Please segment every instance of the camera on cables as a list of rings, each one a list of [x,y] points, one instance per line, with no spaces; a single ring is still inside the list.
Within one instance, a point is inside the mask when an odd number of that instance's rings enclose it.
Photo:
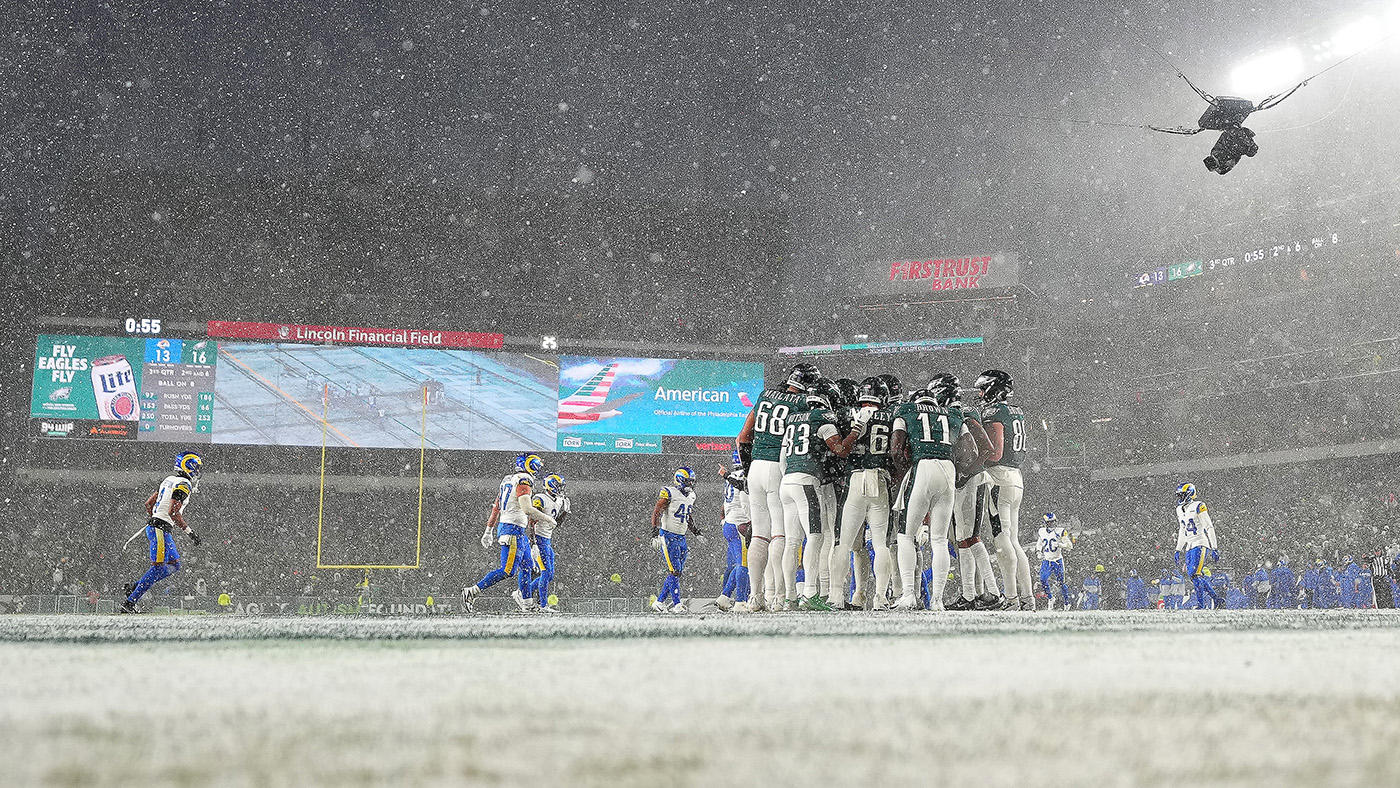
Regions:
[[[1218,130],[1222,133],[1204,162],[1207,169],[1223,176],[1234,168],[1242,157],[1254,157],[1260,149],[1255,141],[1255,133],[1241,124],[1257,107],[1249,100],[1233,97],[1217,97],[1198,122],[1202,130]]]

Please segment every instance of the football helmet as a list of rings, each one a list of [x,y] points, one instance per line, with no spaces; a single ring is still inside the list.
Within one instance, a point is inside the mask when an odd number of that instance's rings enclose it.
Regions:
[[[174,470],[184,473],[192,479],[201,472],[202,466],[202,458],[198,453],[191,451],[186,451],[177,455],[174,465]]]
[[[1056,515],[1052,512],[1048,512],[1043,515],[1043,520],[1045,525],[1051,527],[1057,527],[1057,520]]]
[[[559,497],[563,493],[566,483],[562,476],[555,474],[551,474],[544,479],[543,483],[544,489],[554,497]]]
[[[679,467],[674,474],[674,481],[676,486],[683,490],[688,489],[694,485],[694,475],[692,470],[688,467]]]
[[[994,403],[1005,402],[1013,392],[1013,381],[1010,374],[1001,370],[990,369],[983,372],[974,383],[974,387],[978,392],[980,400],[985,403]]]
[[[876,376],[884,382],[887,390],[887,404],[893,404],[900,401],[903,393],[902,385],[899,380],[895,375],[888,373],[884,373]]]
[[[848,378],[838,378],[834,382],[841,401],[833,404],[839,407],[853,407],[856,403],[858,384],[854,379]]]
[[[840,400],[841,394],[834,383],[826,379],[820,379],[812,385],[807,394],[806,400],[809,407],[821,408],[829,410],[834,409]]]
[[[938,405],[937,399],[934,393],[928,389],[917,389],[910,396],[910,401],[916,404]]]
[[[1179,504],[1184,504],[1190,501],[1196,500],[1197,496],[1197,491],[1194,484],[1187,482],[1179,485],[1176,491],[1177,500]]]
[[[855,401],[857,406],[871,405],[878,407],[885,405],[889,396],[889,388],[879,376],[866,377],[860,384]]]
[[[544,463],[541,457],[532,453],[522,453],[516,457],[516,469],[520,471],[535,475],[542,471],[544,467]]]
[[[939,405],[948,406],[957,401],[961,385],[959,379],[951,373],[945,372],[935,375],[929,382],[927,389],[932,392]]]
[[[811,363],[803,362],[795,365],[790,372],[786,381],[786,385],[804,392],[808,391],[820,378],[820,373],[817,367]]]

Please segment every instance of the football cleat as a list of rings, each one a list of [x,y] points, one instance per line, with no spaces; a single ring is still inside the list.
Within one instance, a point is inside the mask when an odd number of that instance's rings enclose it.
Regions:
[[[834,609],[827,603],[825,599],[818,595],[809,596],[801,599],[798,606],[800,610],[816,612],[828,612]]]
[[[517,605],[521,612],[532,612],[539,609],[539,606],[531,600],[526,600],[518,588],[511,592],[511,598]]]
[[[918,606],[917,598],[912,594],[904,594],[893,605],[894,610],[909,611],[915,610]]]
[[[722,594],[714,600],[715,605],[722,611],[728,612],[732,610],[735,604],[733,600],[726,595]]]
[[[1017,606],[1017,601],[1013,598],[1002,596],[999,599],[999,605],[998,609],[1003,610],[1010,610]]]
[[[989,593],[985,593],[978,596],[973,602],[972,609],[979,611],[984,611],[1001,609],[1003,598]]]
[[[892,607],[889,601],[881,595],[877,595],[873,600],[871,608],[872,612],[888,611]]]
[[[1023,611],[1028,611],[1033,612],[1037,611],[1037,607],[1035,599],[1032,597],[1021,597],[1019,601],[1019,609]]]
[[[474,599],[480,593],[480,589],[475,585],[464,587],[461,597],[464,609],[468,612],[474,611]]]
[[[654,612],[663,613],[667,611],[667,606],[662,602],[659,599],[651,603],[651,608]]]
[[[116,611],[119,614],[136,614],[140,613],[135,604],[135,603],[128,599],[125,599]]]
[[[752,600],[737,602],[733,607],[733,611],[737,613],[754,613],[763,612],[767,609],[765,603],[762,599]]]
[[[947,605],[945,609],[953,611],[964,611],[974,609],[976,602],[974,599],[970,599],[960,596],[957,600]]]
[[[560,612],[558,608],[552,605],[547,605],[540,608],[538,612],[549,614],[557,614]]]
[[[668,609],[668,612],[674,614],[684,614],[689,612],[683,601],[676,603]]]

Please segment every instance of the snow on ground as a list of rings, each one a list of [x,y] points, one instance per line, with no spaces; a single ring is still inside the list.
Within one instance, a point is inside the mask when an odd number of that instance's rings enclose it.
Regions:
[[[1383,785],[1400,783],[1400,761],[1391,749],[1400,725],[1400,618],[1389,612],[1272,612],[1205,614],[1142,613],[645,617],[471,617],[432,619],[5,616],[0,619],[0,778],[3,784],[335,784],[726,785],[935,784],[948,785]]]

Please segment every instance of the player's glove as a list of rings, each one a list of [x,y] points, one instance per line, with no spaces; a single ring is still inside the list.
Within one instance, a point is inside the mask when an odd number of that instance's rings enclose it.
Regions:
[[[198,546],[202,544],[202,540],[196,533],[192,531],[188,531],[187,534],[190,539],[195,546]]]
[[[916,533],[916,542],[920,547],[927,546],[930,542],[931,536],[929,527],[923,527]]]
[[[658,534],[651,539],[651,543],[654,549],[659,550],[663,550],[663,538]]]
[[[480,543],[483,549],[490,549],[492,542],[492,535],[489,530],[483,532],[480,539]]]

